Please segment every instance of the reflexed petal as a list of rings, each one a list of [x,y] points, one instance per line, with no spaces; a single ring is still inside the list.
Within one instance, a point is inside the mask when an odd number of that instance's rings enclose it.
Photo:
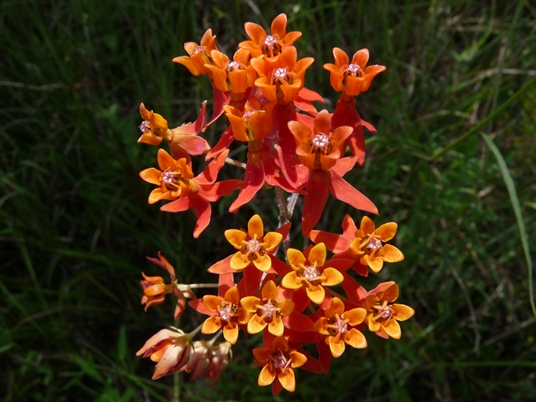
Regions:
[[[332,353],[333,357],[337,358],[341,356],[345,350],[345,344],[341,339],[335,340],[333,338],[329,344],[330,349]]]
[[[346,333],[346,335],[345,342],[351,346],[355,348],[362,349],[367,347],[367,343],[366,339],[362,333],[353,327],[351,330]]]
[[[302,281],[297,278],[296,272],[293,271],[285,275],[281,283],[282,286],[288,289],[293,289],[295,290],[301,288],[303,285]]]
[[[280,310],[281,310],[281,314],[283,317],[288,316],[292,313],[295,307],[295,305],[293,301],[289,300],[283,300],[278,302]]]
[[[363,308],[355,308],[344,313],[344,318],[349,320],[349,325],[355,326],[361,323],[365,320],[367,313],[367,311]]]
[[[395,311],[394,318],[399,321],[404,321],[412,317],[415,313],[414,309],[408,306],[400,304],[393,304],[392,303],[391,308]]]
[[[271,260],[269,255],[265,254],[252,261],[256,268],[261,271],[264,272],[268,272],[271,268],[272,264],[272,260]]]
[[[261,332],[266,326],[267,325],[263,318],[257,315],[258,314],[253,314],[250,319],[248,323],[248,333],[253,334],[255,334]]]
[[[266,386],[271,384],[274,380],[276,375],[275,371],[270,370],[271,366],[271,364],[266,364],[261,371],[259,375],[258,381],[258,385],[261,386]]]
[[[344,278],[342,274],[337,270],[333,268],[326,268],[323,272],[322,276],[325,278],[322,281],[322,285],[327,286],[334,286],[340,284],[343,280]]]
[[[239,327],[236,325],[230,329],[228,325],[223,328],[223,334],[225,339],[230,343],[234,345],[236,343],[239,333]]]
[[[221,327],[221,321],[219,317],[217,316],[212,316],[208,318],[207,318],[203,324],[201,331],[204,334],[210,334],[214,333],[220,329]]]
[[[253,313],[257,311],[258,306],[260,303],[260,299],[254,296],[245,296],[247,297],[243,297],[240,301],[240,303],[244,309],[245,310]]]
[[[378,273],[383,267],[383,260],[379,257],[375,257],[377,258],[370,259],[370,256],[365,255],[364,259],[365,258],[367,262],[367,265],[370,267],[373,272]]]
[[[188,197],[190,200],[190,204],[196,216],[197,220],[194,229],[193,234],[194,238],[198,238],[200,234],[204,231],[210,222],[211,214],[211,207],[209,202],[201,196],[194,194]]]
[[[360,228],[364,233],[367,236],[371,234],[375,229],[375,225],[373,221],[367,216],[363,216],[361,223]]]
[[[347,238],[341,235],[322,231],[318,230],[314,230],[310,232],[309,237],[314,243],[318,243],[323,242],[326,246],[327,249],[334,253],[339,253],[345,251],[349,248],[350,243]]]
[[[376,229],[375,234],[378,235],[383,242],[386,242],[390,240],[395,236],[397,229],[397,224],[394,222],[389,222],[382,225]]]
[[[401,329],[399,323],[394,319],[390,319],[387,325],[382,325],[382,329],[390,336],[395,339],[400,339],[401,335]]]
[[[330,191],[334,197],[360,210],[371,213],[378,214],[378,209],[369,199],[347,182],[333,170],[331,170],[331,180],[328,182]]]
[[[394,246],[390,245],[391,244],[387,244],[385,245],[384,245],[381,253],[381,257],[382,257],[384,261],[393,263],[394,262],[398,262],[403,260],[404,256],[400,250]]]
[[[220,297],[212,295],[205,295],[203,298],[203,302],[208,310],[212,312],[217,312],[223,300]]]
[[[328,195],[332,187],[329,181],[330,176],[330,172],[332,176],[334,172],[316,171],[311,175],[312,179],[305,188],[307,193],[304,198],[304,202],[302,216],[302,234],[308,235],[310,232],[319,221],[327,201]]]
[[[262,289],[261,293],[263,298],[268,299],[276,299],[278,295],[278,292],[277,287],[274,282],[275,281],[269,280],[271,281],[266,282]]]
[[[324,265],[326,257],[326,247],[324,243],[319,243],[312,248],[308,257],[309,261],[311,264],[315,264],[316,262],[316,266],[321,267]]]
[[[239,305],[240,301],[240,298],[238,288],[235,286],[231,288],[225,293],[224,300],[233,303],[231,304]]]
[[[249,220],[248,225],[248,233],[252,239],[253,238],[259,239],[264,236],[264,229],[262,220],[259,215],[256,214]]]
[[[306,287],[306,291],[309,298],[312,301],[316,304],[321,304],[323,301],[325,297],[325,291],[323,287],[319,285],[317,286]]]
[[[229,229],[224,232],[224,234],[226,238],[231,244],[235,249],[240,250],[243,246],[242,240],[244,242],[247,236],[247,235],[244,231],[235,229]]]
[[[277,232],[268,232],[264,238],[265,248],[266,252],[271,253],[278,247],[281,242],[283,238],[283,235]]]
[[[283,372],[279,373],[277,377],[281,384],[287,391],[292,392],[295,390],[295,378],[293,369],[289,368],[288,368]]]
[[[297,268],[300,264],[304,264],[306,261],[306,259],[301,251],[297,250],[298,249],[289,248],[287,251],[287,258],[290,265],[295,267]]]

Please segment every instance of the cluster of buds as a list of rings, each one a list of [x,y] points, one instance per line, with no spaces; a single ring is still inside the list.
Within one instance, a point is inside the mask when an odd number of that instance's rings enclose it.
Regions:
[[[251,201],[262,187],[273,188],[280,212],[279,227],[267,232],[258,214],[250,218],[246,229],[225,230],[225,238],[236,251],[209,267],[208,272],[218,275],[217,294],[197,298],[192,289],[211,286],[206,284],[188,285],[177,283],[174,269],[162,255],[151,261],[168,271],[172,282],[166,285],[162,278],[144,276],[142,304],[147,308],[162,303],[168,293],[177,297],[176,320],[188,306],[209,317],[188,335],[179,329],[163,329],[151,338],[137,354],[157,362],[153,380],[180,371],[193,372],[192,380],[205,376],[215,383],[229,361],[231,346],[237,343],[241,332],[252,334],[263,333],[263,346],[253,349],[254,363],[262,368],[258,380],[260,386],[271,385],[274,396],[283,390],[294,391],[296,383],[294,369],[301,368],[317,373],[328,373],[332,358],[341,357],[347,345],[359,349],[367,347],[365,329],[380,337],[399,339],[401,335],[400,321],[408,320],[415,312],[411,307],[396,303],[400,288],[393,282],[384,282],[368,292],[355,280],[355,274],[367,277],[369,272],[378,273],[385,264],[403,261],[402,251],[388,243],[396,235],[397,223],[390,222],[377,227],[368,216],[363,216],[359,228],[349,215],[344,216],[342,235],[314,229],[321,217],[329,194],[361,211],[378,214],[377,206],[342,177],[366,159],[363,128],[376,133],[372,125],[362,120],[356,108],[355,97],[369,89],[374,77],[386,68],[378,65],[368,66],[368,49],[357,50],[351,61],[341,49],[333,48],[335,64],[325,64],[333,89],[341,94],[333,113],[316,109],[313,102],[325,102],[319,94],[305,87],[305,73],[314,61],[311,57],[299,59],[294,43],[301,36],[300,32],[287,32],[287,18],[283,13],[272,21],[270,33],[257,24],[245,23],[245,30],[250,39],[240,43],[232,59],[219,51],[210,28],[199,43],[185,43],[186,55],[172,60],[184,66],[195,76],[206,75],[211,82],[214,96],[212,118],[206,123],[206,101],[202,105],[197,121],[171,129],[161,115],[140,106],[142,118],[140,142],[159,146],[165,139],[171,152],[158,149],[158,167],[140,172],[142,179],[157,186],[149,195],[149,204],[165,200],[162,211],[181,212],[192,209],[198,219],[193,234],[196,239],[211,222],[211,203],[238,189],[238,195],[228,210],[235,212]],[[303,198],[301,233],[314,244],[302,251],[290,247],[290,219],[299,196]],[[206,129],[224,113],[229,124],[212,148],[202,136]],[[242,179],[216,180],[225,163],[240,167],[244,173]],[[246,163],[227,158],[233,141],[245,143]],[[191,156],[205,155],[207,165],[200,175],[194,176]],[[314,356],[302,349],[305,344],[315,344],[317,352]],[[198,333],[216,335],[210,341],[193,339]],[[277,256],[282,244],[285,256]],[[215,343],[221,333],[224,343]]]

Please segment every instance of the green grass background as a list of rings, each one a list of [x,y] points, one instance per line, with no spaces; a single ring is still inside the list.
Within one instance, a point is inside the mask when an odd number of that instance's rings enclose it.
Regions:
[[[362,281],[367,289],[384,280],[394,280],[401,286],[401,302],[415,307],[416,315],[403,325],[403,339],[385,341],[367,332],[368,349],[347,351],[324,376],[298,370],[296,393],[281,393],[277,401],[475,401],[529,401],[536,396],[536,319],[530,308],[529,272],[536,245],[536,109],[536,6],[534,2],[482,1],[279,1],[274,12],[274,1],[69,1],[5,0],[0,3],[0,401],[165,401],[175,397],[178,383],[182,401],[273,401],[270,389],[257,387],[258,368],[252,365],[251,350],[261,339],[241,334],[233,360],[213,391],[203,379],[192,384],[182,375],[151,382],[152,362],[134,356],[148,337],[171,323],[172,305],[158,306],[145,313],[139,304],[141,272],[160,274],[145,258],[161,250],[177,268],[180,282],[216,281],[205,269],[232,251],[221,233],[227,228],[244,227],[253,212],[261,213],[268,229],[277,226],[277,212],[272,191],[262,190],[253,204],[232,215],[226,211],[234,195],[214,205],[212,224],[197,242],[193,240],[194,213],[166,214],[146,202],[151,187],[139,179],[138,172],[156,163],[156,148],[137,143],[140,102],[164,115],[172,126],[194,119],[202,100],[211,98],[207,79],[191,77],[185,68],[170,61],[183,53],[183,42],[198,41],[205,30],[212,26],[220,49],[231,56],[238,42],[246,38],[242,23],[252,20],[266,27],[279,12],[287,12],[290,29],[304,32],[297,44],[300,57],[311,56],[317,60],[308,73],[306,85],[324,94],[332,111],[337,98],[321,65],[332,61],[331,49],[336,45],[350,53],[369,47],[372,62],[388,66],[375,80],[370,91],[358,97],[358,109],[380,132],[369,141],[366,165],[345,177],[375,202],[381,214],[376,223],[394,220],[400,224],[396,242],[407,258]],[[331,200],[318,227],[338,232],[345,212],[360,220],[361,214]],[[188,312],[179,324],[189,331],[203,319]],[[213,146],[222,130],[221,125],[209,131],[208,140]],[[299,209],[295,219],[295,246],[299,246]],[[229,166],[223,174],[230,178],[235,171]]]

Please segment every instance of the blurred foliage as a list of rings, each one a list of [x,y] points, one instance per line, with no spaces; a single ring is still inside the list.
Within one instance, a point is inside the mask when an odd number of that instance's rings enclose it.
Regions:
[[[0,273],[0,400],[5,401],[50,401],[85,400],[110,401],[169,400],[173,392],[173,377],[151,382],[152,363],[133,356],[147,338],[169,323],[172,306],[160,306],[145,313],[139,304],[141,271],[154,275],[159,271],[144,258],[160,251],[176,266],[181,283],[216,281],[205,269],[232,251],[222,235],[223,229],[243,227],[253,212],[260,212],[271,229],[278,223],[273,194],[265,189],[235,216],[226,211],[234,195],[215,205],[211,225],[198,241],[193,241],[194,213],[165,214],[146,203],[150,186],[140,180],[137,172],[155,163],[156,148],[137,144],[140,102],[164,115],[173,126],[194,119],[202,100],[211,98],[207,80],[190,76],[185,68],[170,61],[183,53],[183,42],[197,41],[209,26],[218,36],[217,45],[230,56],[244,36],[243,23],[250,20],[267,27],[278,12],[288,13],[290,29],[304,32],[297,44],[300,57],[313,56],[316,60],[305,84],[323,94],[331,111],[338,97],[329,86],[329,74],[320,66],[332,60],[331,49],[336,45],[351,54],[364,46],[370,50],[372,63],[387,65],[387,71],[376,78],[371,90],[357,99],[362,116],[376,126],[379,134],[369,140],[366,166],[350,173],[346,178],[376,203],[382,215],[375,222],[398,221],[397,245],[407,258],[362,281],[366,289],[391,278],[401,285],[401,302],[415,307],[416,316],[403,324],[403,339],[385,341],[367,332],[367,350],[350,350],[333,364],[329,374],[321,376],[298,370],[297,392],[272,398],[270,389],[257,387],[258,368],[252,365],[251,349],[260,343],[259,337],[241,336],[232,362],[213,391],[203,380],[189,384],[187,376],[180,376],[182,401],[266,401],[270,400],[345,401],[465,400],[524,401],[536,396],[536,340],[529,302],[528,274],[512,204],[495,157],[478,135],[472,136],[431,163],[426,159],[455,140],[509,99],[536,74],[536,7],[530,1],[520,5],[519,18],[514,18],[518,3],[434,0],[419,2],[282,1],[275,4],[271,1],[144,1],[98,2],[43,0],[6,0],[0,3],[0,223],[2,266]],[[483,129],[499,148],[515,185],[529,240],[536,238],[536,140],[536,86],[531,87]],[[360,213],[331,200],[319,227],[338,233],[345,212],[360,220]],[[186,330],[194,327],[202,318],[192,314],[180,319]],[[223,128],[219,125],[207,133],[212,145]],[[299,210],[293,232],[299,233]]]

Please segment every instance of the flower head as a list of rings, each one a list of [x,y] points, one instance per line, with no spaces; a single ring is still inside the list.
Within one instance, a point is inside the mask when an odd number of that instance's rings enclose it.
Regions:
[[[366,339],[360,331],[355,328],[351,328],[363,322],[367,314],[366,310],[362,308],[356,308],[346,311],[344,304],[338,297],[333,297],[330,308],[324,311],[325,316],[318,319],[315,324],[315,330],[321,334],[326,335],[325,342],[329,345],[332,355],[336,358],[342,355],[345,349],[345,343],[355,348],[365,348],[367,345]]]
[[[297,121],[293,121],[288,123],[290,130],[295,137],[297,146],[296,152],[299,157],[302,164],[313,170],[322,170],[327,171],[331,169],[341,157],[344,153],[346,139],[352,134],[353,129],[348,126],[337,127],[332,133],[331,124],[331,118],[328,110],[323,110],[314,118],[314,132],[311,132],[310,128],[304,124]]]
[[[323,268],[326,258],[326,248],[323,243],[319,243],[312,248],[306,258],[302,252],[296,249],[290,248],[287,251],[287,259],[293,271],[285,275],[282,281],[282,285],[286,288],[296,290],[304,287],[310,300],[317,304],[321,304],[324,300],[325,294],[324,286],[334,286],[340,284],[343,280],[342,274],[334,268]]]
[[[181,315],[185,308],[186,302],[185,294],[177,287],[175,282],[176,278],[175,270],[163,255],[159,252],[158,254],[159,260],[153,258],[147,257],[150,261],[164,269],[169,273],[171,279],[170,284],[165,284],[164,279],[158,276],[150,277],[142,273],[144,280],[140,281],[142,287],[145,295],[142,297],[141,304],[145,304],[145,311],[147,311],[149,307],[163,303],[166,294],[172,293],[178,298],[174,316],[175,320]]]
[[[208,29],[203,36],[199,45],[194,42],[188,42],[184,44],[184,48],[188,55],[189,56],[180,56],[173,59],[172,61],[183,65],[195,76],[206,74],[208,74],[210,70],[205,67],[205,64],[212,64],[211,54],[212,50],[217,50],[217,47],[215,43],[216,36],[212,36],[212,30]]]
[[[390,240],[395,236],[397,229],[397,224],[394,222],[388,222],[376,228],[372,220],[365,215],[362,219],[360,227],[355,234],[355,238],[350,245],[350,249],[353,254],[360,257],[360,263],[369,266],[373,272],[378,273],[382,268],[384,262],[398,262],[403,260],[404,256],[400,250],[394,246],[384,243]]]
[[[292,393],[295,389],[295,380],[294,369],[303,366],[307,360],[307,356],[290,347],[287,341],[284,337],[278,337],[273,340],[272,345],[253,349],[253,353],[256,359],[255,363],[264,366],[259,375],[258,382],[259,386],[266,386],[272,384],[272,388],[274,395],[278,394],[282,387]],[[274,380],[278,382],[280,386],[275,387]]]
[[[263,330],[267,326],[270,333],[276,336],[283,336],[284,328],[282,318],[290,315],[294,309],[294,303],[289,300],[279,300],[277,287],[272,280],[266,282],[261,291],[261,298],[250,296],[242,298],[241,303],[245,311],[252,313],[250,320],[249,318],[247,329],[250,334],[254,334]]]
[[[212,81],[214,86],[221,91],[225,92],[229,91],[235,94],[243,94],[247,89],[252,87],[257,76],[256,72],[250,64],[250,53],[244,49],[239,49],[235,54],[232,61],[223,53],[217,50],[212,50],[210,54],[213,64],[205,64],[205,68],[209,70],[212,74]]]
[[[297,60],[297,50],[293,47],[285,47],[276,61],[270,61],[266,59],[252,59],[251,63],[253,67],[257,72],[259,76],[255,82],[256,86],[261,88],[264,96],[272,102],[278,102],[282,104],[287,104],[295,100],[299,95],[300,90],[304,87],[304,78],[307,68],[314,62],[313,58],[309,57]]]
[[[231,124],[233,134],[236,140],[246,142],[257,140],[261,140],[272,130],[273,118],[273,113],[274,103],[269,103],[262,108],[259,100],[254,97],[250,97],[245,105],[243,110],[230,106],[224,106],[226,114]]]
[[[368,49],[362,49],[358,51],[353,55],[351,63],[346,53],[340,49],[335,47],[333,53],[335,60],[335,64],[328,63],[323,67],[330,72],[330,82],[335,91],[339,92],[341,91],[348,96],[358,96],[361,92],[365,92],[369,89],[374,77],[381,72],[386,70],[385,66],[376,65],[370,66],[366,66],[369,58],[369,53]]]
[[[271,34],[267,34],[264,28],[254,23],[249,22],[245,24],[245,30],[251,40],[241,42],[239,45],[240,48],[248,50],[254,58],[262,56],[272,59],[280,55],[283,49],[294,44],[294,43],[302,34],[300,31],[286,32],[287,22],[287,18],[285,14],[279,14],[273,21],[271,25]]]
[[[148,357],[153,361],[157,362],[152,379],[155,380],[164,376],[180,371],[188,362],[192,347],[189,335],[180,330],[173,331],[167,329],[163,329],[156,334],[152,336],[136,354],[137,356]]]
[[[401,329],[398,321],[404,321],[412,317],[415,312],[411,307],[405,305],[393,303],[398,298],[399,292],[398,286],[393,282],[379,284],[376,289],[372,290],[362,303],[363,308],[367,310],[367,315],[365,321],[370,331],[375,332],[380,336],[385,337],[391,337],[398,340],[401,336]]]
[[[282,234],[277,232],[269,232],[264,235],[264,226],[262,220],[259,215],[255,215],[248,221],[248,231],[233,229],[225,230],[225,238],[239,251],[234,254],[230,262],[231,269],[238,270],[242,270],[252,264],[261,271],[268,272],[272,265],[272,261],[270,257],[278,247],[283,238]]]
[[[153,112],[146,109],[143,103],[141,102],[139,110],[143,120],[139,127],[142,134],[138,141],[140,143],[146,143],[152,145],[158,145],[165,139],[169,141],[172,138],[172,134],[168,127],[168,122],[159,114]]]
[[[203,302],[211,315],[204,323],[202,327],[201,332],[205,334],[210,334],[215,332],[220,329],[223,329],[223,334],[225,339],[232,344],[236,343],[238,337],[239,329],[238,325],[247,322],[245,313],[240,304],[240,295],[236,286],[229,289],[225,294],[223,298],[218,296],[210,295],[203,296]]]

